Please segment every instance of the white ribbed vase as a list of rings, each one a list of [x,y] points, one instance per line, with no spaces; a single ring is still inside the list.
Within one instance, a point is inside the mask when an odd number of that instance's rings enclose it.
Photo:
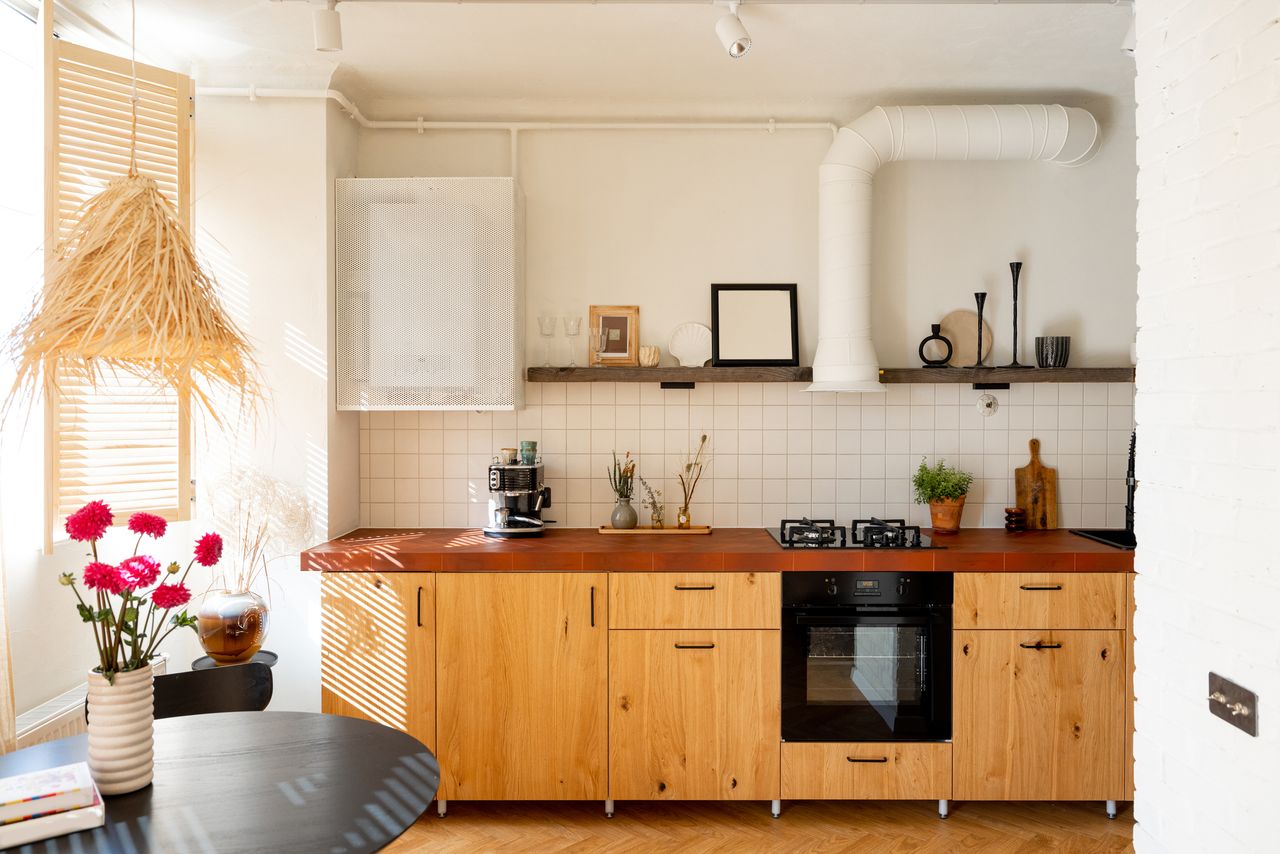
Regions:
[[[88,721],[89,765],[92,776],[103,796],[133,792],[151,783],[153,770],[153,675],[150,665],[135,670],[116,674],[112,685],[100,674],[92,671],[88,673]]]

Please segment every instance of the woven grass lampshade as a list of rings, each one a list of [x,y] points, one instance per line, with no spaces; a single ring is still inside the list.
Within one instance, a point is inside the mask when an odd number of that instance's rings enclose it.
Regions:
[[[200,266],[190,236],[174,204],[154,179],[138,172],[138,78],[136,61],[131,60],[129,163],[126,173],[109,180],[104,188],[81,205],[65,223],[62,238],[47,258],[45,281],[30,310],[12,332],[7,343],[17,362],[17,375],[7,403],[43,391],[50,396],[64,379],[95,384],[115,374],[129,374],[161,387],[169,387],[207,412],[215,423],[223,423],[230,405],[238,401],[242,411],[254,412],[264,396],[250,344],[222,306],[212,276]],[[154,105],[149,105],[148,133],[155,135]]]
[[[51,388],[62,375],[83,376],[92,382],[112,371],[123,371],[188,394],[219,424],[222,420],[214,404],[219,395],[231,391],[246,408],[253,409],[263,399],[249,342],[222,308],[212,280],[199,265],[192,243],[172,204],[163,196],[154,180],[131,171],[110,181],[105,189],[82,206],[66,240],[56,250],[42,292],[10,338],[19,362],[13,394],[34,393],[42,381]]]

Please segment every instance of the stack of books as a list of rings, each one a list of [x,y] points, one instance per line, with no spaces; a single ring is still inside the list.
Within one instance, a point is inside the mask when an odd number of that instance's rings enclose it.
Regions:
[[[77,763],[0,779],[0,849],[9,848],[61,835],[104,826],[104,809],[100,795],[92,780],[87,764]]]

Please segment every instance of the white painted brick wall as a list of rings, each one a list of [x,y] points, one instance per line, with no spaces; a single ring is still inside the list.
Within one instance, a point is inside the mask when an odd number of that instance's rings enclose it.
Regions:
[[[487,509],[486,468],[496,450],[529,438],[539,442],[553,496],[552,519],[567,527],[606,525],[613,505],[605,473],[613,450],[637,455],[641,475],[666,494],[668,523],[674,519],[681,491],[675,476],[685,454],[705,431],[714,456],[694,499],[694,523],[754,527],[803,516],[848,521],[873,515],[928,523],[928,509],[910,503],[910,476],[922,458],[945,459],[978,477],[965,504],[964,526],[1001,527],[1004,507],[1013,503],[1012,470],[1027,463],[1029,438],[1040,438],[1044,463],[1058,468],[1060,521],[1064,526],[1123,527],[1125,494],[1123,479],[1133,418],[1133,384],[1017,384],[994,393],[1001,406],[993,416],[982,418],[975,403],[981,392],[956,384],[890,385],[884,395],[809,394],[805,384],[700,384],[693,390],[661,390],[657,384],[527,384],[525,409],[517,413],[362,413],[360,476],[361,524],[383,527],[483,525]]]
[[[1137,93],[1139,362],[1136,403],[1139,444],[1136,718],[1136,850],[1142,852],[1257,852],[1278,850],[1275,816],[1280,789],[1280,579],[1274,528],[1280,517],[1280,7],[1278,0],[1139,0],[1137,9]],[[1207,713],[1207,673],[1213,669],[1260,694],[1259,738],[1253,739]]]

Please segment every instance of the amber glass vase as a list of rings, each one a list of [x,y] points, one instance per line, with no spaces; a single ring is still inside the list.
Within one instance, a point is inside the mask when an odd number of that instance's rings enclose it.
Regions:
[[[201,644],[207,654],[219,665],[246,663],[261,649],[267,634],[269,622],[269,611],[264,599],[251,592],[234,592],[226,590],[213,590],[206,595],[197,614],[198,630]]]

